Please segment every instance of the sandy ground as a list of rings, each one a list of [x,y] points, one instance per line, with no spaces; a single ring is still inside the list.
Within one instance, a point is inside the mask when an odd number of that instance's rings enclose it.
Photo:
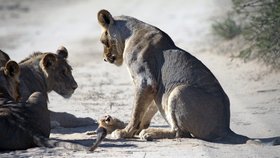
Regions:
[[[199,0],[195,1],[187,0],[177,0],[173,1],[163,0],[136,0],[132,1],[122,0],[107,1],[87,0],[82,1],[66,0],[57,1],[53,0],[48,1],[22,0],[0,0],[0,48],[9,54],[12,59],[19,61],[35,51],[49,51],[54,52],[60,45],[64,45],[69,51],[69,60],[74,69],[73,74],[77,81],[79,86],[72,98],[67,100],[54,93],[50,93],[50,101],[49,108],[54,111],[71,113],[78,117],[89,117],[95,120],[106,114],[110,114],[128,122],[131,111],[133,96],[132,82],[125,66],[119,67],[102,62],[102,46],[99,41],[99,35],[101,31],[96,19],[96,13],[102,8],[108,9],[114,15],[130,15],[157,26],[169,34],[178,46],[190,52],[205,63],[216,76],[231,100],[231,127],[236,132],[254,138],[268,138],[280,136],[280,73],[270,73],[266,67],[255,62],[246,63],[237,59],[233,60],[226,55],[218,55],[218,52],[232,51],[223,47],[223,42],[218,43],[211,33],[210,27],[213,21],[230,7],[230,2],[221,0]],[[61,148],[48,149],[44,148],[34,148],[22,151],[16,151],[0,153],[0,157],[147,157],[230,157],[259,157],[280,158],[280,146],[245,145],[229,145],[206,142],[201,140],[191,139],[162,140],[149,142],[138,140],[115,141],[108,139],[93,153],[82,151],[74,151]],[[96,125],[86,127],[72,128],[59,128],[52,130],[51,137],[61,139],[78,141],[89,147],[96,137],[84,135],[86,131],[95,129]],[[159,114],[153,118],[152,127],[169,127]]]

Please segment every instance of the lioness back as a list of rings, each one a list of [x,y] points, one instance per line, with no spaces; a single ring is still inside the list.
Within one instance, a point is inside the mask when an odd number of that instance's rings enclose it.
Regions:
[[[155,68],[158,70],[159,69],[162,71],[156,72],[155,71],[156,77],[161,76],[162,79],[161,84],[165,88],[165,92],[170,92],[173,88],[183,84],[196,87],[201,89],[206,92],[222,97],[226,96],[224,92],[218,81],[208,68],[201,62],[196,58],[187,52],[180,49],[169,49],[164,51],[160,54],[156,54],[156,63],[161,63],[159,68]]]

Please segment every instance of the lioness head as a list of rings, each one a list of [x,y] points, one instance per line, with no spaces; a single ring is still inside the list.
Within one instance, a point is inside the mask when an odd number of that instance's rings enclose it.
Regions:
[[[111,14],[106,10],[102,10],[100,11],[99,11],[97,16],[99,23],[102,27],[103,29],[100,40],[101,42],[104,46],[104,54],[103,52],[104,61],[112,63],[118,66],[122,65],[123,61],[124,42],[124,38],[121,35],[120,29],[117,26],[117,21],[115,21]]]
[[[68,52],[66,48],[62,47],[57,50],[56,54],[52,53],[43,53],[40,62],[40,66],[41,68],[44,72],[46,79],[48,88],[48,92],[49,91],[53,90],[65,98],[70,98],[73,93],[78,86],[72,75],[72,70],[71,66],[67,63]]]
[[[10,59],[10,58],[6,53],[1,50],[0,51],[0,67],[4,66]]]
[[[1,93],[6,93],[15,100],[18,100],[20,95],[19,94],[19,74],[20,72],[18,64],[14,61],[8,61],[5,65],[4,67],[1,67],[0,72],[0,81]]]

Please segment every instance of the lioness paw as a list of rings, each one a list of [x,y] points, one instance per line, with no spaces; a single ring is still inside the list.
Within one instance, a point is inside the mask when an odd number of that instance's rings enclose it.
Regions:
[[[119,139],[123,138],[123,131],[118,129],[116,130],[111,133],[111,137],[114,139]]]
[[[119,129],[115,130],[114,132],[112,132],[111,136],[113,139],[117,139],[128,138],[129,137],[127,131],[124,129]]]
[[[139,136],[141,140],[152,141],[153,139],[151,131],[150,133],[149,130],[145,129],[144,129],[139,133]]]

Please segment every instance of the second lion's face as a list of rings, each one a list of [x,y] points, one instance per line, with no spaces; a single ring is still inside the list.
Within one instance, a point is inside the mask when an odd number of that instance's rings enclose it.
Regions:
[[[100,38],[101,43],[104,45],[104,50],[103,55],[104,61],[114,64],[118,66],[122,65],[123,61],[124,42],[123,41],[122,37],[121,32],[118,27],[118,25],[119,25],[117,21],[115,21],[111,14],[107,11],[106,10],[102,10],[98,12],[98,20],[103,29],[103,31]]]
[[[123,61],[123,55],[122,57],[123,51],[123,50],[120,43],[121,39],[120,40],[116,33],[111,33],[114,31],[106,30],[101,34],[101,36],[100,40],[104,47],[103,57],[105,62],[108,62],[114,64],[118,66],[122,65]],[[113,30],[116,31],[118,30]]]

